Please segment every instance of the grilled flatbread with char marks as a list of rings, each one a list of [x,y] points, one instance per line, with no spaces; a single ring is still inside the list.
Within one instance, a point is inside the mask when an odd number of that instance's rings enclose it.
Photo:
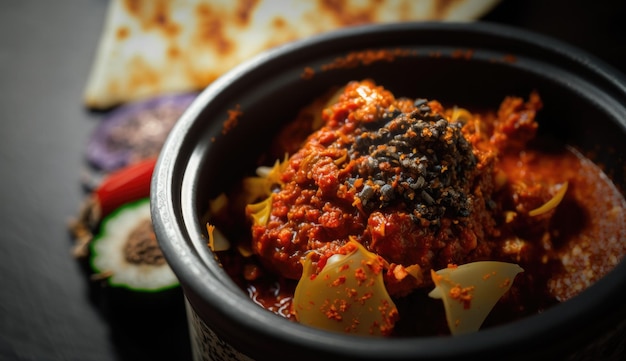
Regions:
[[[264,50],[288,42],[342,27],[374,23],[410,21],[468,21],[476,19],[491,9],[498,0],[228,0],[111,0],[104,26],[84,95],[85,106],[95,109],[105,109],[127,102],[162,94],[200,90],[239,63]]]

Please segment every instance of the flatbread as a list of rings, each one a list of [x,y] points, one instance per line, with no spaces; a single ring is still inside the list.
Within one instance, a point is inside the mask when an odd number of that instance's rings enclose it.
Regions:
[[[111,0],[104,26],[84,95],[85,106],[96,109],[106,109],[123,103],[166,93],[195,91],[205,87],[218,77],[236,65],[262,51],[287,42],[343,27],[366,24],[408,21],[470,21],[478,18],[490,10],[499,1],[497,0],[326,0]]]

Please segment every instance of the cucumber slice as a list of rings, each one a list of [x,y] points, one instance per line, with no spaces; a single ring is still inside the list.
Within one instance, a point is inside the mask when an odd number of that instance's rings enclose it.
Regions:
[[[166,290],[178,286],[179,282],[175,275],[165,260],[156,240],[151,221],[149,197],[126,204],[113,212],[103,220],[99,232],[94,238],[90,245],[91,254],[90,263],[97,278],[105,278],[110,286],[125,288],[133,291],[150,292],[156,292]]]

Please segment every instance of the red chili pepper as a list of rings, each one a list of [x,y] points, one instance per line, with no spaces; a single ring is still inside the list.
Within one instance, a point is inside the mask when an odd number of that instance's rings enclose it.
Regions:
[[[157,158],[151,158],[130,165],[115,172],[110,174],[94,192],[94,199],[100,212],[99,217],[104,217],[122,205],[138,199],[150,196],[150,186],[152,174],[156,163]]]

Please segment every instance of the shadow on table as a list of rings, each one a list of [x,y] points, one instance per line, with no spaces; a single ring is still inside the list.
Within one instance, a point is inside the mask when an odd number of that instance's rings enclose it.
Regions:
[[[110,287],[100,282],[91,281],[87,274],[87,281],[89,285],[89,300],[109,326],[111,341],[120,360],[128,361],[145,360],[173,360],[180,361],[191,360],[191,350],[182,289],[178,287],[156,293],[145,293]]]

